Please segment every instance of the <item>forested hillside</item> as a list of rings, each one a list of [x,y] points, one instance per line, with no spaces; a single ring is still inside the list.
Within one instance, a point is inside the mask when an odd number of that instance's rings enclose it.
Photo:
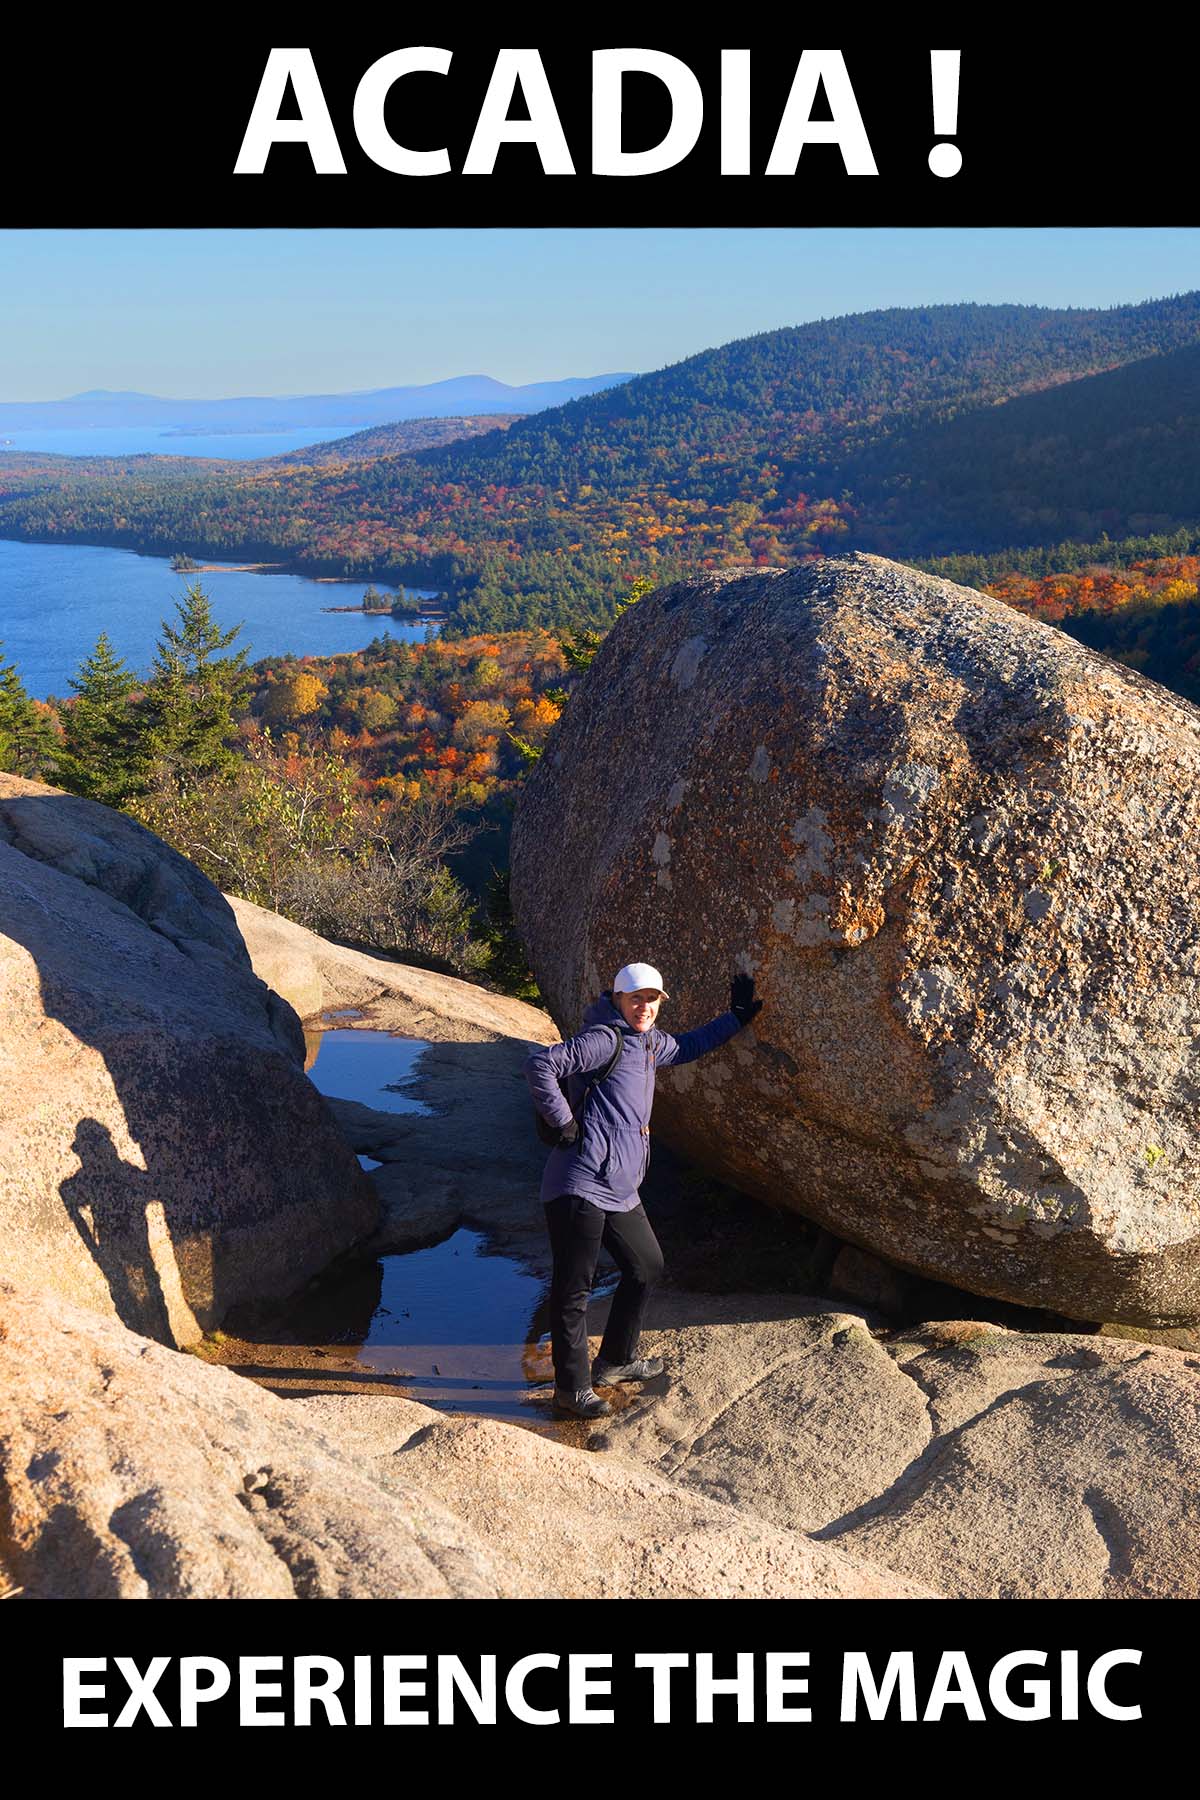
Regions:
[[[409,420],[369,427],[341,438],[310,444],[271,459],[276,466],[319,465],[385,456],[405,455],[420,449],[444,445],[492,431],[508,429],[521,414],[484,414],[465,417],[438,417]]]
[[[1066,533],[1081,539],[1166,531],[1200,518],[1200,343],[980,411],[962,414],[944,424],[903,431],[841,467],[842,478],[853,491],[864,528],[888,554],[976,547],[983,551],[1010,544],[1039,543]]]
[[[47,468],[47,458],[0,463],[0,534],[89,541],[287,562],[315,573],[354,573],[447,589],[458,631],[607,622],[634,575],[662,581],[688,569],[785,563],[815,548],[854,544],[908,556],[1056,539],[1092,531],[1107,518],[1130,531],[1144,512],[1151,524],[1178,522],[1191,490],[1189,476],[1160,491],[1158,478],[1174,447],[1187,453],[1191,390],[1179,401],[1177,365],[1194,377],[1193,351],[1200,342],[1200,294],[1102,311],[967,305],[873,312],[761,334],[464,442],[403,455],[322,460],[160,474],[157,460]],[[1148,461],[1128,482],[1138,504],[1113,504],[1115,478],[1145,449]],[[1094,468],[1071,452],[1103,432],[1117,420],[1111,451],[1095,444]],[[1053,484],[1041,477],[1055,439],[1066,440]],[[1106,372],[1137,364],[1124,386]]]

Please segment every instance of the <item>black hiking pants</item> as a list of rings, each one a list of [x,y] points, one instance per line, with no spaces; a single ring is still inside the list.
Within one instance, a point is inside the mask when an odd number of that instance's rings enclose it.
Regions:
[[[616,1261],[621,1277],[613,1299],[599,1354],[607,1364],[620,1365],[634,1360],[647,1302],[665,1267],[660,1246],[641,1204],[629,1212],[610,1212],[576,1195],[566,1194],[546,1203],[545,1210],[553,1254],[553,1272],[550,1296],[550,1325],[556,1388],[566,1391],[581,1391],[592,1386],[585,1317],[601,1246]]]

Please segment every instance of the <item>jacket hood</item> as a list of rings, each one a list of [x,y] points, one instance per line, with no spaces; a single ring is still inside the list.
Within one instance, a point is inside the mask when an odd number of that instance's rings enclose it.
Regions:
[[[632,1029],[616,1007],[610,990],[606,991],[595,1000],[585,1010],[583,1022],[585,1027],[599,1024],[617,1027],[628,1034]]]

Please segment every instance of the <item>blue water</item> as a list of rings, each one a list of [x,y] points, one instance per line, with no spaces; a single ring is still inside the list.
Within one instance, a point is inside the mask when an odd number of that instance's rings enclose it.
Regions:
[[[428,1114],[427,1105],[394,1089],[412,1078],[419,1055],[428,1047],[424,1041],[408,1039],[385,1031],[351,1028],[325,1030],[320,1036],[317,1057],[307,1072],[314,1085],[327,1097],[355,1100],[384,1112]]]
[[[548,1351],[547,1283],[510,1256],[490,1252],[485,1234],[463,1226],[440,1243],[417,1251],[384,1255],[372,1266],[345,1271],[340,1281],[303,1297],[289,1315],[289,1326],[300,1342],[316,1346],[355,1346],[360,1366],[401,1382],[404,1393],[430,1407],[552,1429],[545,1389],[554,1378]],[[323,1031],[309,1077],[324,1095],[357,1100],[380,1111],[427,1113],[427,1106],[390,1088],[407,1082],[426,1043],[353,1027]],[[610,1292],[618,1277],[610,1269],[595,1285],[598,1293]],[[361,1157],[364,1168],[380,1166],[368,1157]]]
[[[290,1321],[301,1340],[357,1344],[359,1364],[380,1374],[403,1378],[404,1392],[430,1406],[530,1423],[530,1385],[547,1380],[544,1309],[546,1285],[512,1258],[487,1254],[483,1235],[463,1227],[441,1243],[416,1252],[383,1256],[376,1264],[376,1284],[365,1285],[361,1271],[346,1277],[342,1290],[302,1301]],[[426,1114],[428,1106],[394,1089],[410,1080],[426,1043],[367,1028],[348,1027],[323,1030],[308,1077],[326,1096],[356,1100],[380,1111]],[[379,1167],[370,1157],[359,1157],[363,1167]]]
[[[242,622],[244,629],[232,648],[248,647],[250,661],[272,654],[323,655],[359,650],[386,631],[394,638],[422,642],[433,628],[360,614],[323,612],[324,607],[352,605],[362,600],[368,582],[322,582],[294,575],[223,570],[185,577],[172,571],[167,558],[93,546],[29,544],[0,539],[0,656],[15,664],[28,692],[35,698],[69,694],[69,679],[93,649],[99,632],[106,631],[117,653],[138,674],[148,671],[164,617],[176,623],[175,607],[188,581],[199,582],[211,601],[214,617],[225,627]],[[432,597],[433,590],[409,589],[422,597]]]
[[[449,1362],[433,1355],[427,1368],[421,1368],[419,1351],[455,1346],[490,1347],[510,1346],[524,1337],[530,1320],[545,1297],[545,1283],[509,1257],[487,1254],[483,1234],[463,1227],[441,1243],[424,1251],[381,1258],[383,1274],[380,1302],[368,1330],[364,1346],[381,1351],[406,1349],[408,1366],[415,1375],[432,1375],[434,1360],[443,1379],[451,1374]],[[377,1368],[386,1366],[385,1359],[369,1359]]]
[[[66,429],[0,429],[0,455],[37,452],[74,456],[117,457],[145,454],[244,460],[278,455],[313,444],[332,441],[365,428],[360,425],[320,425],[272,432],[171,435],[168,428],[156,425],[131,427],[101,427]]]
[[[358,1340],[357,1361],[372,1371],[402,1379],[405,1393],[426,1406],[463,1414],[478,1414],[553,1431],[547,1389],[554,1382],[549,1343],[548,1285],[511,1257],[490,1252],[483,1233],[464,1227],[438,1245],[414,1252],[380,1258],[378,1297],[364,1337],[361,1324],[350,1341]],[[610,1269],[594,1284],[596,1294],[611,1293],[619,1277]]]

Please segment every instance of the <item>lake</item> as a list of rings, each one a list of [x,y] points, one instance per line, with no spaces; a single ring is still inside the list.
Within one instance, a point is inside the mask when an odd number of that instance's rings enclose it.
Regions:
[[[168,559],[105,547],[32,544],[0,539],[0,658],[15,664],[28,693],[35,698],[69,695],[69,679],[94,648],[99,633],[106,630],[117,653],[139,674],[148,670],[164,617],[176,622],[175,606],[189,581],[200,581],[220,625],[244,624],[233,648],[247,647],[250,661],[272,654],[322,655],[359,650],[385,631],[402,640],[423,642],[432,627],[357,613],[328,613],[321,608],[356,604],[370,584],[364,581],[328,582],[294,575],[221,570],[190,577],[172,572]],[[409,593],[431,599],[435,590],[407,589]]]
[[[0,431],[0,455],[38,452],[71,456],[120,457],[142,454],[244,460],[278,455],[313,444],[332,441],[365,428],[360,425],[320,425],[272,432],[172,434],[171,429],[157,424],[127,427],[57,428]]]

